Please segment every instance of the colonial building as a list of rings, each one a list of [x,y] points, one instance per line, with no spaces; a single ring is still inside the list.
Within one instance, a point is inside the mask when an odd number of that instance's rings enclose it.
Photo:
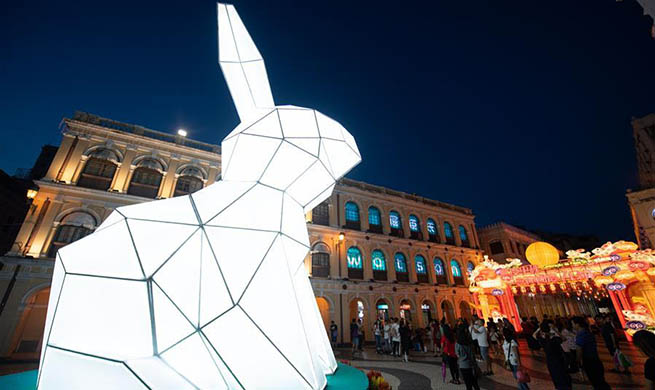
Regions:
[[[312,249],[305,262],[326,327],[332,320],[341,328],[339,342],[350,342],[349,323],[354,318],[361,318],[365,326],[367,340],[372,340],[371,327],[375,317],[405,317],[416,326],[425,326],[430,319],[445,317],[451,321],[460,316],[468,317],[472,311],[469,301],[467,274],[482,258],[472,210],[344,178],[336,187],[332,197],[306,215]],[[220,178],[221,155],[219,146],[191,140],[187,138],[79,112],[62,122],[62,141],[44,177],[36,182],[39,188],[11,250],[1,259],[0,278],[0,294],[4,297],[0,311],[0,356],[16,359],[35,359],[40,351],[54,255],[59,248],[91,233],[116,207],[190,193],[211,184]]]
[[[639,184],[639,190],[628,190],[626,194],[630,208],[636,240],[641,248],[653,248],[653,243],[655,243],[655,114],[650,114],[642,118],[633,118],[632,123],[637,161]]]
[[[526,263],[525,252],[528,246],[532,243],[541,239],[535,234],[503,222],[499,222],[480,228],[478,232],[480,239],[482,249],[492,259],[499,263],[505,263],[507,258],[518,258]]]

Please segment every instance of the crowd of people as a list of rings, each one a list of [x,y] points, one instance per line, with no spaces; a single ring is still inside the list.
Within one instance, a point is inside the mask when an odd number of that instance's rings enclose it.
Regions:
[[[432,320],[426,328],[413,328],[410,321],[402,318],[377,319],[371,330],[375,338],[376,353],[400,357],[403,362],[409,361],[409,350],[431,353],[443,359],[442,374],[445,382],[447,376],[445,372],[450,371],[450,383],[459,384],[463,381],[467,389],[479,389],[478,380],[481,376],[494,375],[491,355],[503,361],[506,369],[512,372],[519,390],[529,390],[529,375],[522,365],[518,337],[524,338],[532,354],[543,353],[555,390],[572,390],[572,375],[580,375],[581,379],[587,379],[595,390],[611,389],[605,379],[605,368],[600,358],[595,333],[599,333],[614,363],[613,371],[630,376],[631,361],[618,349],[617,331],[610,316],[599,315],[594,318],[558,316],[551,318],[547,315],[540,321],[535,318],[523,318],[521,324],[522,330],[519,335],[508,318],[485,320],[474,315],[471,322],[461,318],[451,325],[444,318],[440,321]],[[645,369],[645,377],[650,390],[655,390],[655,334],[647,331],[639,331],[634,338],[634,342],[648,358]],[[353,319],[350,328],[353,356],[363,348],[364,330],[361,320]],[[330,327],[332,343],[336,344],[337,328],[333,321]]]

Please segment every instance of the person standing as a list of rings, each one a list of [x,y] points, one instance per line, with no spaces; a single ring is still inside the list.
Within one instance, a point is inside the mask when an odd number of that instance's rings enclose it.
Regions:
[[[567,369],[566,361],[562,347],[562,339],[555,329],[553,323],[544,321],[537,330],[533,333],[533,337],[539,342],[544,351],[547,365],[552,380],[556,390],[572,390],[572,381]]]
[[[644,365],[644,374],[646,382],[646,390],[655,390],[655,334],[646,330],[640,330],[633,335],[633,342],[641,351],[648,358]]]
[[[605,380],[604,375],[604,368],[598,354],[596,342],[594,335],[590,332],[588,323],[584,317],[573,317],[573,328],[576,333],[577,357],[578,362],[594,390],[609,390],[610,387]]]
[[[489,347],[488,334],[487,330],[484,325],[484,321],[481,319],[476,320],[471,329],[472,329],[471,335],[473,340],[477,341],[477,345],[479,346],[480,352],[481,357],[484,364],[484,368],[483,375],[493,375],[492,366],[489,354]]]
[[[440,350],[441,331],[441,328],[437,320],[433,320],[431,325],[432,327],[432,350],[436,357]]]
[[[354,356],[354,353],[358,350],[359,346],[359,336],[360,332],[359,329],[359,325],[356,319],[352,319],[351,325],[350,326],[350,330],[352,346],[352,353]]]
[[[392,351],[391,332],[391,325],[389,320],[385,320],[387,321],[384,321],[383,333],[384,339],[384,352],[388,354]]]
[[[442,356],[449,368],[451,374],[451,378],[450,383],[456,384],[460,384],[459,377],[459,370],[457,364],[457,356],[455,352],[455,338],[454,334],[449,325],[442,321],[442,333],[441,342]]]
[[[331,341],[332,346],[334,349],[337,345],[338,327],[334,321],[331,321],[330,328],[329,326]]]
[[[400,334],[400,327],[398,322],[398,318],[394,318],[393,323],[391,327],[391,335],[393,346],[393,350],[392,355],[395,356],[399,357],[400,355],[400,343],[401,339]]]
[[[616,372],[621,372],[621,365],[618,359],[614,358],[616,353],[618,349],[618,343],[616,342],[615,329],[609,316],[603,316],[600,315],[596,316],[596,322],[600,328],[600,331],[605,344],[614,362]],[[625,373],[628,374],[630,373],[628,367],[625,367]]]
[[[465,324],[460,324],[457,329],[457,341],[455,347],[455,351],[458,358],[457,363],[458,365],[467,390],[480,390],[475,373],[475,367],[477,364],[471,347],[472,343],[471,335],[470,335],[469,330]]]
[[[382,354],[383,327],[381,319],[377,319],[374,324],[373,328],[373,332],[375,339],[376,349],[376,353],[380,354],[381,352]]]
[[[558,329],[562,339],[562,348],[565,354],[565,358],[567,365],[567,370],[569,373],[578,372],[577,359],[576,351],[577,347],[575,341],[576,334],[572,330],[570,320],[565,319],[560,322],[559,329]]]
[[[402,319],[399,330],[400,332],[400,340],[403,360],[408,363],[408,355],[409,349],[411,345],[411,329],[406,319]]]
[[[506,361],[510,368],[513,374],[514,378],[518,380],[517,376],[517,372],[521,369],[521,363],[517,340],[516,339],[516,334],[511,327],[504,327],[503,330],[504,341],[503,344],[503,349]],[[528,390],[529,386],[525,383],[518,382],[518,390]]]

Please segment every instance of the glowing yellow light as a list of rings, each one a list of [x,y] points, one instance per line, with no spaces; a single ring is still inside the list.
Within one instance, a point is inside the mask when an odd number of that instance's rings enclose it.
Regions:
[[[559,253],[557,249],[549,243],[543,242],[535,242],[530,244],[526,250],[526,257],[530,263],[541,268],[551,265],[557,264],[559,261]]]
[[[344,233],[340,233],[338,236],[339,241],[343,241],[345,239],[345,235]]]
[[[608,276],[599,276],[595,278],[594,281],[597,285],[608,284],[613,282],[613,278]]]
[[[651,276],[655,276],[655,268],[652,268],[652,267],[646,271],[647,274]]]
[[[28,199],[34,199],[36,196],[38,192],[37,190],[33,189],[28,189],[27,191],[27,195],[26,195]]]
[[[627,280],[635,277],[635,276],[634,272],[626,270],[625,270],[617,272],[614,276],[616,280]]]

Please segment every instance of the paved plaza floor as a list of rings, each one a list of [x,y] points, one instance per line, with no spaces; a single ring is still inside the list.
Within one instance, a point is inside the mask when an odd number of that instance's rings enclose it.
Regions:
[[[349,361],[353,366],[366,370],[373,369],[381,372],[395,390],[466,389],[464,384],[457,385],[448,383],[450,376],[448,369],[446,383],[442,379],[442,360],[431,353],[412,353],[408,362],[403,362],[398,358],[377,354],[374,348],[366,347],[363,352],[356,353],[354,360],[350,349],[338,349],[334,352],[337,358]],[[620,374],[609,371],[614,367],[611,356],[599,339],[599,351],[605,367],[605,378],[612,389],[645,389],[643,371],[645,359],[641,354],[632,344],[621,343],[620,348],[624,354],[630,358],[635,365],[631,370],[631,375]],[[531,354],[525,342],[520,340],[520,350],[523,364],[531,376],[530,388],[534,390],[553,390],[555,386],[551,382],[543,352]],[[517,389],[517,384],[511,373],[503,368],[503,357],[495,356],[493,360],[494,376],[484,376],[479,380],[480,388],[487,390],[510,390]],[[588,390],[593,389],[587,382],[582,381],[579,374],[573,374],[573,389]]]

